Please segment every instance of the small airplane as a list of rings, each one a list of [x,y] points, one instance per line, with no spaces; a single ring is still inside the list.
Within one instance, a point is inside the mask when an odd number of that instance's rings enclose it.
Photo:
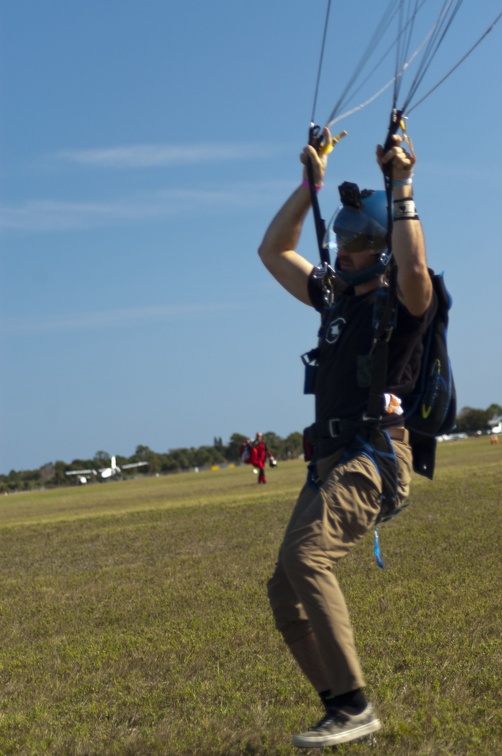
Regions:
[[[149,465],[147,462],[141,462],[125,464],[120,467],[117,464],[115,456],[112,456],[110,461],[111,463],[109,467],[97,469],[90,469],[64,472],[66,476],[77,476],[77,483],[80,485],[85,485],[89,480],[91,476],[96,476],[101,481],[113,478],[121,477],[123,470]]]

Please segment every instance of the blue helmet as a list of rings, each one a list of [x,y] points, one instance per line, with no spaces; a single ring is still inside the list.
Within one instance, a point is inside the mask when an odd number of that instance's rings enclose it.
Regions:
[[[357,285],[376,277],[386,269],[391,257],[387,242],[387,226],[388,222],[386,193],[382,190],[360,190],[356,184],[345,182],[339,187],[341,203],[327,226],[324,244],[335,259],[335,270],[342,280],[351,285]],[[372,250],[378,257],[375,264],[355,273],[342,271],[336,258],[339,247],[350,253]]]

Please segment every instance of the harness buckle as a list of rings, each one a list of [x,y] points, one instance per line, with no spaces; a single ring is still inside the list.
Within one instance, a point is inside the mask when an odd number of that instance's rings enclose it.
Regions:
[[[369,414],[370,413],[366,412],[363,415],[362,419],[364,423],[371,424],[375,424],[379,423],[382,419],[382,415],[377,415],[377,416]]]
[[[337,418],[333,418],[329,420],[328,425],[329,434],[331,438],[334,438],[340,435],[340,430],[339,419]]]

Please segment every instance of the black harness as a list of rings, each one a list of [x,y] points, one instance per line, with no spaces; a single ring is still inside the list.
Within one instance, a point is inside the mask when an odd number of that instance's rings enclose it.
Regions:
[[[345,461],[358,454],[363,454],[371,459],[380,473],[382,484],[381,509],[378,521],[387,517],[395,508],[397,496],[397,463],[392,442],[388,433],[382,426],[384,407],[383,397],[387,383],[389,342],[396,324],[397,302],[397,268],[391,258],[386,284],[380,285],[376,291],[372,322],[373,333],[370,351],[364,358],[369,388],[369,396],[366,409],[362,416],[350,418],[333,418],[316,422],[304,430],[304,449],[306,461],[311,461],[310,480],[316,480],[315,462],[312,458],[318,437],[335,439],[345,448],[340,461]],[[322,288],[324,305],[318,337],[320,343],[323,337],[327,314],[340,292],[347,285],[340,286],[335,272],[331,266],[328,249],[323,243],[326,230],[314,184],[312,165],[310,161],[306,164],[317,239],[321,263]],[[302,355],[305,370],[304,393],[314,395],[320,350],[319,346]],[[390,191],[390,185],[387,181],[386,190]],[[388,241],[390,250],[391,232]]]

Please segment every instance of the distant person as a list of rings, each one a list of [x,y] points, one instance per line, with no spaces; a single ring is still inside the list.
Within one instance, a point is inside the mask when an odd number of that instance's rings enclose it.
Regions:
[[[258,432],[252,444],[252,463],[258,470],[258,484],[264,484],[267,482],[265,472],[265,467],[267,459],[269,459],[271,466],[276,466],[276,461],[272,454],[268,449],[263,439],[262,433]]]
[[[274,457],[267,447],[263,439],[263,433],[257,432],[254,440],[247,439],[241,446],[240,451],[240,458],[244,463],[252,465],[258,473],[258,484],[264,484],[267,482],[265,472],[266,461],[269,460],[270,466],[276,467],[277,463]]]
[[[315,727],[293,738],[293,745],[305,748],[331,746],[360,738],[381,729],[381,723],[364,693],[365,685],[346,602],[332,569],[377,521],[383,502],[393,511],[408,495],[412,466],[412,452],[401,414],[400,400],[410,394],[418,378],[423,349],[422,338],[435,313],[437,303],[428,269],[422,227],[414,205],[412,179],[416,157],[396,134],[389,150],[377,147],[377,162],[382,170],[392,165],[393,218],[392,251],[397,270],[397,320],[388,345],[385,393],[376,397],[381,408],[377,421],[370,423],[366,414],[370,398],[368,371],[372,358],[376,290],[385,285],[391,260],[387,242],[387,203],[384,191],[362,190],[346,181],[340,188],[342,202],[329,225],[326,240],[335,256],[335,273],[326,278],[324,269],[313,265],[296,251],[304,222],[312,202],[305,165],[310,161],[317,191],[322,187],[328,158],[309,145],[302,151],[303,180],[269,224],[258,253],[266,267],[290,294],[323,314],[313,388],[315,395],[315,421],[305,434],[312,453],[307,480],[300,494],[285,533],[274,573],[267,586],[276,625],[298,664],[318,693],[325,713]],[[332,141],[327,128],[323,133],[326,144]]]

